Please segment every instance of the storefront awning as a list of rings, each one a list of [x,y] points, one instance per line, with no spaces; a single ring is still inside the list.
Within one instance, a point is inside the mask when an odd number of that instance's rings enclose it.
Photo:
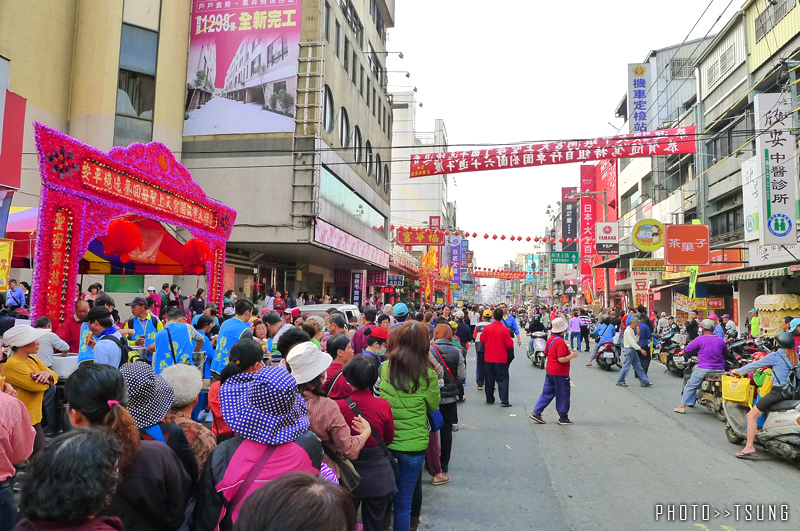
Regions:
[[[623,262],[633,258],[644,258],[650,256],[650,252],[640,251],[632,251],[609,259],[592,266],[594,268],[608,269],[609,268],[619,268]]]
[[[727,278],[728,282],[731,282],[745,280],[753,280],[785,276],[788,272],[788,268],[782,267],[783,268],[778,268],[737,273],[729,274]]]

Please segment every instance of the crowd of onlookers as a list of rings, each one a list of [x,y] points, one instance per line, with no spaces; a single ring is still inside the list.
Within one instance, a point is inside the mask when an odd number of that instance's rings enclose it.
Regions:
[[[235,529],[408,530],[419,528],[424,470],[434,486],[449,483],[454,431],[458,430],[458,403],[465,400],[466,354],[473,341],[480,351],[475,368],[479,389],[483,389],[484,358],[480,338],[494,308],[376,304],[372,299],[354,313],[338,305],[308,311],[312,296],[272,293],[260,305],[227,292],[221,309],[206,300],[202,289],[186,300],[177,286],[164,285],[126,302],[133,317],[121,322],[113,298],[96,284],[76,302],[75,313],[56,326],[45,317],[9,328],[3,335],[5,353],[0,372],[0,529],[191,530]],[[68,353],[78,353],[78,367],[61,383],[52,360]]]

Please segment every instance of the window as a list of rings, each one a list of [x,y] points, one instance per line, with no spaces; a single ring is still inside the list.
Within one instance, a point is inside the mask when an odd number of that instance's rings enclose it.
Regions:
[[[381,158],[379,154],[375,154],[375,176],[376,184],[380,187],[382,183],[382,173]]]
[[[372,110],[373,116],[376,116],[376,107],[377,109],[376,100],[377,100],[376,95],[376,91],[373,87],[372,92]]]
[[[715,61],[707,67],[706,72],[706,85],[709,87],[713,86],[719,79],[719,61]]]
[[[322,166],[320,174],[320,197],[328,203],[350,217],[355,219],[368,228],[386,226],[386,218],[365,200],[357,194],[336,176],[329,168]]]
[[[354,86],[357,86],[357,70],[358,60],[357,55],[355,49],[352,53],[352,82]]]
[[[349,59],[350,55],[349,50],[349,42],[345,37],[344,41],[343,62],[343,64],[345,72],[349,72]]]
[[[364,92],[364,67],[360,65],[360,88],[359,90],[363,98]]]
[[[683,58],[685,59],[675,59],[670,62],[671,72],[673,78],[690,78],[693,76],[694,68],[694,64],[692,60]]]
[[[114,130],[114,146],[126,146],[135,142],[147,143],[152,141],[152,131],[155,97],[155,81],[158,40],[158,33],[124,24],[122,29]]]
[[[334,125],[334,102],[330,88],[326,85],[324,88],[323,117],[323,126],[326,132],[332,132]]]
[[[268,45],[267,50],[267,67],[272,66],[279,62],[288,55],[288,43],[285,35],[281,35]]]
[[[348,115],[344,107],[342,107],[340,111],[339,118],[339,137],[342,148],[348,148],[350,144],[350,127]]]
[[[384,190],[387,195],[390,191],[390,182],[391,182],[389,169],[387,163],[385,166],[384,164]]]
[[[720,239],[731,239],[737,231],[743,231],[743,207],[739,205],[720,213],[710,215],[711,234]]]
[[[795,6],[798,0],[773,0],[772,4],[768,2],[762,13],[756,17],[755,24],[755,31],[756,43],[763,39]]]
[[[335,31],[334,36],[335,40],[334,47],[335,54],[338,58],[339,57],[340,51],[340,25],[338,21],[336,21],[335,24]]]
[[[363,25],[358,16],[355,8],[351,0],[340,0],[339,3],[345,20],[354,34],[359,46],[363,47]]]
[[[325,38],[329,43],[330,41],[330,6],[326,1],[324,12],[324,30],[323,28]]]
[[[363,155],[362,142],[362,138],[360,130],[358,126],[355,126],[353,134],[353,153],[354,159],[356,164],[361,164]]]
[[[370,92],[371,82],[369,78],[367,79],[366,96],[366,102],[368,109],[370,106]]]
[[[734,46],[730,45],[722,54],[719,59],[719,70],[720,76],[724,76],[734,65],[735,60],[734,51]]]
[[[377,117],[379,126],[380,126],[381,122],[381,118],[382,102],[380,101],[378,101],[378,108],[379,108]]]
[[[366,167],[368,176],[371,176],[373,172],[373,156],[372,147],[370,141],[366,141]]]

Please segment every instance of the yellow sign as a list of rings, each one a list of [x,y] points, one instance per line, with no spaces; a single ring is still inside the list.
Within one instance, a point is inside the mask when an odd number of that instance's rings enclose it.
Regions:
[[[663,259],[631,259],[631,271],[663,272],[667,270]]]
[[[645,75],[646,71],[645,67],[641,65],[637,65],[637,66],[633,68],[633,72],[634,76],[638,77],[642,77]]]
[[[441,297],[440,297],[436,299],[436,303],[438,304],[442,304],[444,303],[444,299]]]
[[[0,239],[0,289],[7,291],[13,252],[14,240],[10,239]]]
[[[641,250],[649,252],[659,249],[664,245],[664,227],[659,221],[652,219],[645,219],[638,222],[634,227],[632,234],[632,240],[635,246]]]

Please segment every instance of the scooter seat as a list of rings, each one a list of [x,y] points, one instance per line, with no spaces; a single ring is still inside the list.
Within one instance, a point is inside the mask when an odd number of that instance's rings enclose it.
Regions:
[[[777,411],[793,409],[800,407],[800,400],[783,400],[776,403],[770,407],[770,411]]]

